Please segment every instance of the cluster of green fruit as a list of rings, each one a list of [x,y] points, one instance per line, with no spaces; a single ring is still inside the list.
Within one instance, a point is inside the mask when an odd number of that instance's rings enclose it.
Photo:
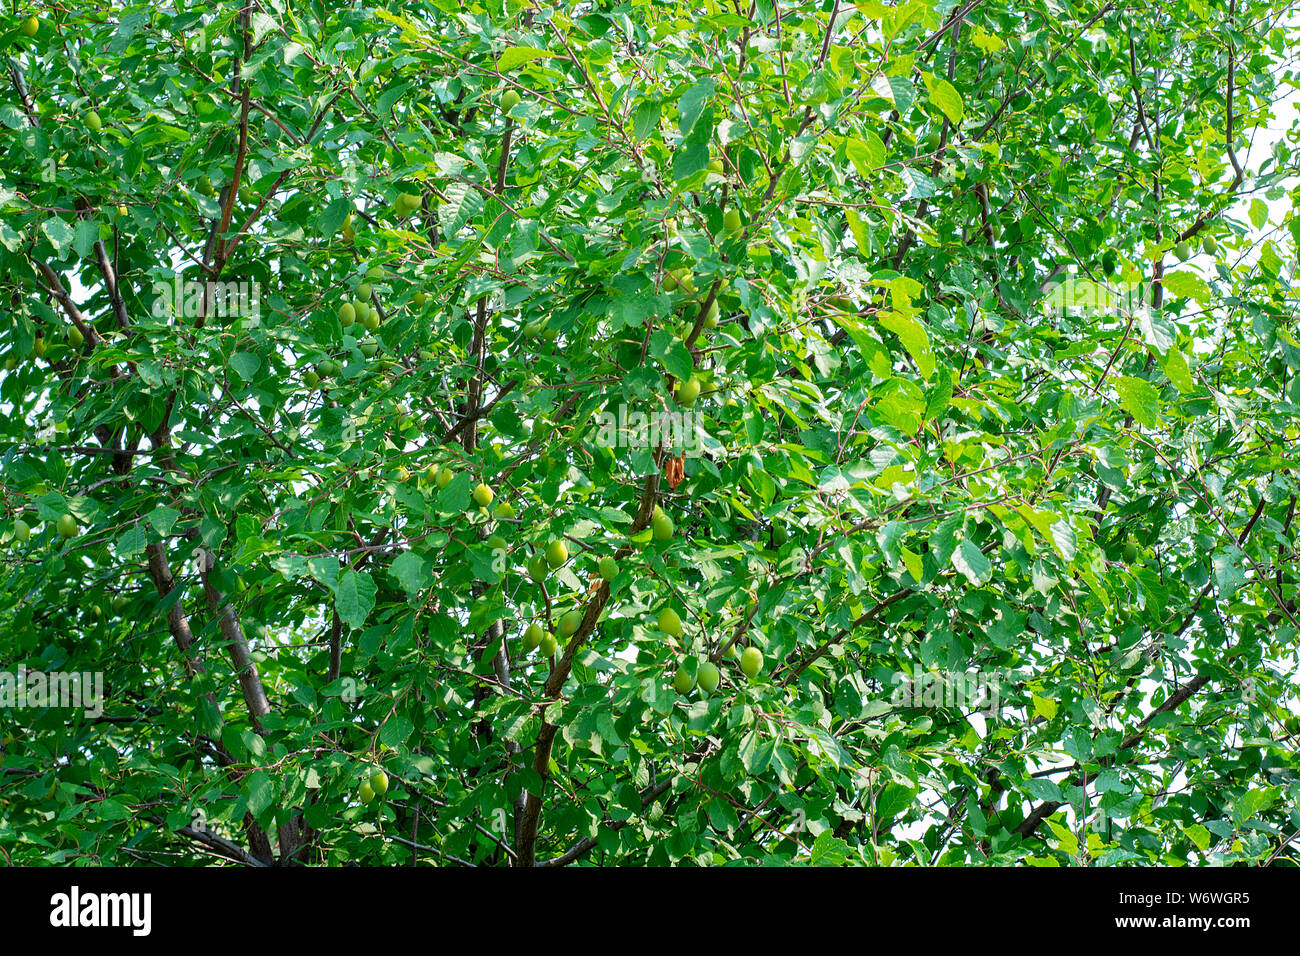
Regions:
[[[1176,243],[1173,249],[1174,254],[1180,261],[1185,262],[1193,255],[1193,249],[1189,242],[1184,240]],[[1201,246],[1203,253],[1212,256],[1216,256],[1219,250],[1219,245],[1213,236],[1207,235],[1202,239]]]
[[[65,540],[76,537],[79,533],[79,527],[73,515],[69,513],[65,513],[59,517],[55,523],[56,532]],[[16,541],[23,544],[28,541],[32,533],[30,524],[20,517],[14,519],[13,534]]]
[[[377,797],[383,797],[387,792],[389,785],[389,778],[383,770],[377,769],[368,778],[361,783],[359,790],[359,800],[364,806],[370,803]]]
[[[684,696],[697,686],[706,694],[711,694],[717,689],[720,679],[720,670],[713,662],[705,660],[697,662],[694,678],[683,664],[677,671],[672,682],[673,689]],[[741,670],[749,680],[754,680],[763,669],[764,659],[762,652],[757,647],[749,646],[741,650],[737,645],[736,656]]]
[[[527,564],[527,571],[530,577],[534,582],[539,584],[543,582],[551,569],[557,569],[566,563],[569,557],[567,546],[564,541],[556,539],[549,542],[543,551],[535,554],[529,560]]]

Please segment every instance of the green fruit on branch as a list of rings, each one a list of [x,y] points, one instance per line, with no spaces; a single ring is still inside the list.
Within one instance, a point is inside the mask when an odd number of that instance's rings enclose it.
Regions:
[[[494,498],[494,493],[490,487],[483,483],[479,483],[472,491],[473,500],[481,507],[486,507],[491,504]]]
[[[1130,565],[1137,562],[1139,555],[1139,550],[1135,542],[1131,541],[1127,541],[1123,544],[1122,555],[1125,563]]]
[[[338,375],[340,371],[340,367],[338,363],[331,359],[327,359],[317,364],[317,371],[322,378],[329,378]]]
[[[558,643],[556,637],[550,634],[546,634],[542,639],[539,646],[540,653],[546,657],[554,656],[558,648]]]
[[[737,209],[733,208],[727,210],[724,214],[724,228],[727,234],[733,234],[742,230],[742,221],[740,213]]]
[[[1186,241],[1181,241],[1175,244],[1173,251],[1176,257],[1181,261],[1186,261],[1191,257],[1192,253],[1190,245]]]
[[[1102,258],[1102,270],[1105,275],[1110,276],[1115,273],[1117,266],[1117,259],[1116,254],[1112,251],[1107,251]]]
[[[672,536],[674,532],[674,525],[671,519],[660,509],[656,507],[655,513],[652,519],[651,526],[654,540],[661,542],[669,540]]]
[[[577,632],[583,620],[583,611],[574,609],[567,612],[561,617],[559,631],[561,636],[566,638]]]
[[[741,669],[749,679],[755,678],[762,669],[764,662],[762,652],[756,647],[751,646],[744,649],[740,658]]]
[[[694,678],[693,679],[684,667],[678,669],[674,677],[672,684],[674,690],[680,694],[684,695],[690,692],[693,688],[695,684]]]
[[[372,340],[360,343],[358,347],[361,353],[368,358],[372,358],[376,355],[378,348],[378,343]]]
[[[706,167],[708,173],[716,175],[723,175],[725,171],[724,163],[719,159],[710,161]]]
[[[493,535],[486,540],[490,550],[494,552],[503,552],[507,551],[508,546],[506,541],[501,535]]]
[[[88,110],[84,116],[84,121],[87,128],[92,132],[99,132],[102,128],[102,120],[96,110]]]
[[[39,30],[40,26],[40,21],[36,16],[32,15],[27,17],[21,21],[19,29],[23,36],[30,38],[35,36]]]
[[[676,392],[677,402],[683,407],[692,407],[700,394],[701,386],[697,378],[693,376],[685,382],[679,382]]]
[[[535,555],[527,562],[527,569],[529,576],[535,583],[540,584],[545,580],[549,572],[549,566],[544,555],[540,553]]]
[[[363,326],[369,331],[374,331],[380,326],[380,316],[377,310],[371,308],[362,322]]]
[[[385,772],[381,770],[376,770],[372,775],[370,779],[371,788],[376,796],[382,796],[387,792],[389,784],[389,779]]]
[[[320,382],[320,378],[316,371],[309,369],[303,375],[303,382],[310,388],[314,388],[318,386]]]
[[[538,647],[546,635],[546,632],[535,622],[529,624],[524,633],[523,640],[525,651],[529,652]]]
[[[23,519],[17,518],[14,522],[13,528],[14,538],[19,542],[25,542],[29,540],[31,532],[30,527]]]
[[[493,512],[493,517],[499,520],[512,519],[516,516],[515,510],[509,502],[501,501],[497,505]]]
[[[545,550],[545,557],[547,562],[551,568],[557,568],[564,564],[567,560],[569,555],[567,547],[563,541],[559,540],[554,540],[549,543]]]
[[[607,582],[612,582],[618,574],[619,569],[618,562],[612,556],[606,555],[601,558],[598,565],[598,571],[602,579]]]
[[[345,328],[349,327],[355,322],[357,315],[356,311],[353,305],[349,303],[344,303],[339,309],[338,314],[338,318],[341,325]]]
[[[1212,256],[1217,254],[1219,250],[1219,245],[1213,236],[1206,235],[1202,242],[1202,248],[1205,253]]]
[[[360,283],[356,289],[358,296],[364,300],[369,300],[373,292],[372,284],[368,282]]]
[[[443,466],[437,473],[435,479],[437,485],[440,489],[446,487],[455,477],[454,473],[450,468]]]
[[[509,113],[521,100],[519,93],[512,89],[508,89],[501,95],[500,102],[500,108],[503,113]]]
[[[65,539],[70,539],[77,536],[79,529],[75,518],[69,513],[65,513],[56,521],[56,529],[59,535]]]
[[[707,329],[713,329],[717,327],[720,312],[718,304],[715,298],[705,316],[703,327]]]
[[[698,685],[703,692],[711,694],[717,689],[719,683],[720,675],[718,668],[711,662],[706,661],[699,666],[697,673],[697,679]]]
[[[683,626],[679,615],[672,607],[667,607],[660,611],[657,621],[658,629],[674,637],[680,637],[683,632]]]
[[[363,805],[367,805],[372,802],[375,797],[375,793],[369,781],[363,781],[360,786],[359,791],[359,797],[360,801]]]
[[[422,291],[418,291],[413,295],[412,300],[413,304],[417,306],[422,306],[428,301],[428,295]]]
[[[77,350],[84,345],[84,336],[77,326],[73,325],[68,327],[67,337],[69,345]]]
[[[368,302],[358,299],[352,303],[353,312],[356,320],[364,322],[369,316],[372,310]]]

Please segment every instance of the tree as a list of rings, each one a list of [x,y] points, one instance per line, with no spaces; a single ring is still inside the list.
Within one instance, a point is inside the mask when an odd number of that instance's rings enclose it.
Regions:
[[[414,1],[366,6],[63,6],[3,35],[0,273],[5,528],[0,573],[1,694],[23,683],[27,705],[4,708],[0,849],[10,862],[185,862],[547,865],[701,863],[1222,863],[1291,860],[1298,821],[1294,713],[1298,344],[1289,291],[1300,229],[1286,206],[1296,129],[1260,150],[1296,33],[1279,4],[771,3],[540,4]],[[32,696],[71,672],[102,680],[102,707]]]

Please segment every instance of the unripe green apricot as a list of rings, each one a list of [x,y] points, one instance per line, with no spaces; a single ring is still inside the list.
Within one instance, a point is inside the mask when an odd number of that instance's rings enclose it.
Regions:
[[[378,343],[372,339],[359,344],[358,348],[363,355],[368,358],[372,358],[377,354],[378,348]]]
[[[23,36],[30,38],[35,36],[39,30],[40,26],[40,21],[36,16],[32,15],[21,21],[19,29]]]
[[[30,527],[23,519],[16,518],[13,526],[14,538],[20,543],[29,540],[31,532]]]
[[[718,687],[720,676],[718,668],[711,662],[706,661],[699,666],[697,673],[697,682],[700,689],[706,693],[713,693]]]
[[[371,788],[376,796],[382,796],[387,792],[389,783],[388,777],[384,771],[380,770],[376,770],[372,775],[370,779]]]
[[[473,490],[472,495],[474,501],[481,507],[488,507],[494,498],[494,493],[490,487],[483,483],[479,483]]]
[[[752,681],[762,669],[764,662],[763,654],[757,647],[749,646],[744,649],[740,658],[741,669]]]
[[[530,578],[536,583],[541,584],[546,578],[549,570],[549,566],[544,555],[539,553],[533,556],[527,563],[527,570]]]
[[[360,801],[363,805],[367,805],[375,799],[375,793],[369,781],[363,781],[360,786],[359,791],[359,797]]]
[[[672,537],[674,530],[674,526],[672,520],[661,511],[656,514],[652,520],[651,525],[653,537],[655,541],[667,541]]]
[[[556,637],[550,634],[546,634],[542,639],[539,645],[540,652],[543,656],[548,657],[554,656],[558,648],[558,643]]]
[[[545,550],[545,557],[547,562],[551,568],[557,568],[564,564],[569,557],[567,547],[563,541],[559,540],[554,540],[549,543]]]
[[[338,318],[341,325],[345,328],[349,327],[356,321],[357,315],[356,311],[353,305],[349,303],[345,303],[338,309]]]
[[[56,523],[56,529],[59,535],[65,539],[70,539],[77,536],[79,531],[77,523],[74,517],[69,513],[65,513],[60,517]]]
[[[84,117],[84,121],[87,128],[92,132],[99,132],[102,128],[102,121],[96,110],[88,110]]]
[[[501,501],[497,505],[493,512],[493,517],[499,520],[516,518],[515,510],[509,502],[505,501]]]
[[[535,622],[529,624],[524,633],[523,640],[525,651],[531,651],[539,646],[545,636],[545,631]]]
[[[1184,241],[1180,241],[1174,245],[1173,251],[1176,257],[1181,261],[1186,261],[1191,257],[1192,251],[1190,245]]]
[[[738,209],[733,208],[727,210],[724,214],[724,228],[727,234],[732,234],[739,232],[743,228],[741,216]]]
[[[607,555],[601,558],[598,565],[598,571],[603,580],[607,582],[612,582],[618,574],[619,568],[618,563],[614,557]]]
[[[659,613],[657,621],[658,627],[663,632],[675,637],[680,637],[683,631],[683,626],[680,617],[676,611],[670,607],[666,607]]]
[[[695,681],[684,668],[679,668],[674,677],[672,685],[674,690],[680,694],[684,695],[690,692],[695,685]]]
[[[559,631],[561,636],[566,638],[577,632],[583,619],[583,612],[578,609],[574,609],[567,612],[561,617]]]
[[[380,316],[377,310],[370,309],[365,317],[362,321],[363,326],[369,331],[374,331],[380,326]]]
[[[692,407],[700,394],[701,387],[698,380],[693,376],[685,382],[680,382],[677,387],[676,396],[678,403],[683,407]]]
[[[713,329],[717,327],[720,312],[718,304],[715,298],[705,316],[703,327],[707,329]]]
[[[443,466],[436,474],[435,480],[438,487],[443,488],[453,480],[455,476],[453,471],[450,468]]]
[[[508,89],[501,95],[500,102],[500,108],[503,113],[509,113],[522,99],[516,90]]]

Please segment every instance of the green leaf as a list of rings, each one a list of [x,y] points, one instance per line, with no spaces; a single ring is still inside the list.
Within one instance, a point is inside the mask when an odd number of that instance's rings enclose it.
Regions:
[[[1117,378],[1115,385],[1122,408],[1140,424],[1147,427],[1155,427],[1158,422],[1158,393],[1150,383],[1144,380],[1127,376]]]
[[[335,594],[335,607],[342,621],[351,627],[356,628],[363,626],[375,603],[376,587],[369,574],[348,568],[341,572]]]
[[[509,46],[498,56],[496,66],[499,73],[508,73],[533,60],[549,58],[555,55],[548,50],[524,46]]]
[[[992,576],[992,566],[989,560],[973,542],[963,539],[953,553],[952,558],[953,565],[975,586],[980,586],[988,582]]]
[[[960,124],[964,115],[964,109],[961,96],[953,85],[945,79],[925,72],[923,76],[928,92],[931,103],[938,107],[953,125]]]

